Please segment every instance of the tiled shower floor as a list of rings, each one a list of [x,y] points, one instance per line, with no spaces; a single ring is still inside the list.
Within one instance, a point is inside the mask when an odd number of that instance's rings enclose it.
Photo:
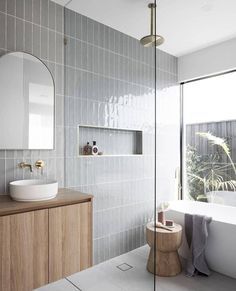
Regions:
[[[85,291],[154,291],[153,280],[154,280],[153,275],[146,271],[146,263],[149,250],[149,246],[144,246],[128,253],[112,259],[81,272],[75,274],[62,280],[56,282],[40,288],[36,291],[76,291],[80,290]],[[156,277],[156,291],[236,291],[236,280],[216,273],[214,273],[209,277],[200,277],[188,278],[183,273],[178,276],[170,278],[166,278]]]

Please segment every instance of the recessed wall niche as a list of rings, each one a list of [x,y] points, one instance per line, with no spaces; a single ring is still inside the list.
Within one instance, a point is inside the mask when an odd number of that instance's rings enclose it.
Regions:
[[[78,157],[90,157],[93,155],[85,155],[83,150],[88,141],[91,146],[95,140],[98,148],[99,156],[106,156],[113,155],[111,156],[128,155],[142,155],[142,139],[143,133],[141,130],[131,129],[111,128],[107,127],[100,127],[85,125],[78,125]]]

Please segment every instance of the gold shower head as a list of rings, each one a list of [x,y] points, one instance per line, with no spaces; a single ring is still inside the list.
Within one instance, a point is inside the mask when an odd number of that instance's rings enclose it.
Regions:
[[[160,45],[164,43],[164,38],[161,36],[156,34],[155,31],[156,30],[155,27],[154,19],[156,19],[156,4],[152,3],[151,2],[148,6],[151,10],[151,22],[150,31],[150,35],[148,35],[144,37],[140,40],[140,43],[145,47],[159,46]]]

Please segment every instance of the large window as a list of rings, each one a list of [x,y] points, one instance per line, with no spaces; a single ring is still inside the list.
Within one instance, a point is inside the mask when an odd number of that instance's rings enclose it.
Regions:
[[[186,83],[183,86],[183,161],[184,183],[184,198],[199,201],[218,203],[232,206],[236,206],[236,107],[236,72],[233,72]]]

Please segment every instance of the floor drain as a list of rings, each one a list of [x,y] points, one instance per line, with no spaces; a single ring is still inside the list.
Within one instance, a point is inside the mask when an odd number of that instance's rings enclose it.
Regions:
[[[117,268],[121,270],[122,271],[127,271],[133,268],[132,266],[126,263],[124,263],[122,264],[117,266]]]

